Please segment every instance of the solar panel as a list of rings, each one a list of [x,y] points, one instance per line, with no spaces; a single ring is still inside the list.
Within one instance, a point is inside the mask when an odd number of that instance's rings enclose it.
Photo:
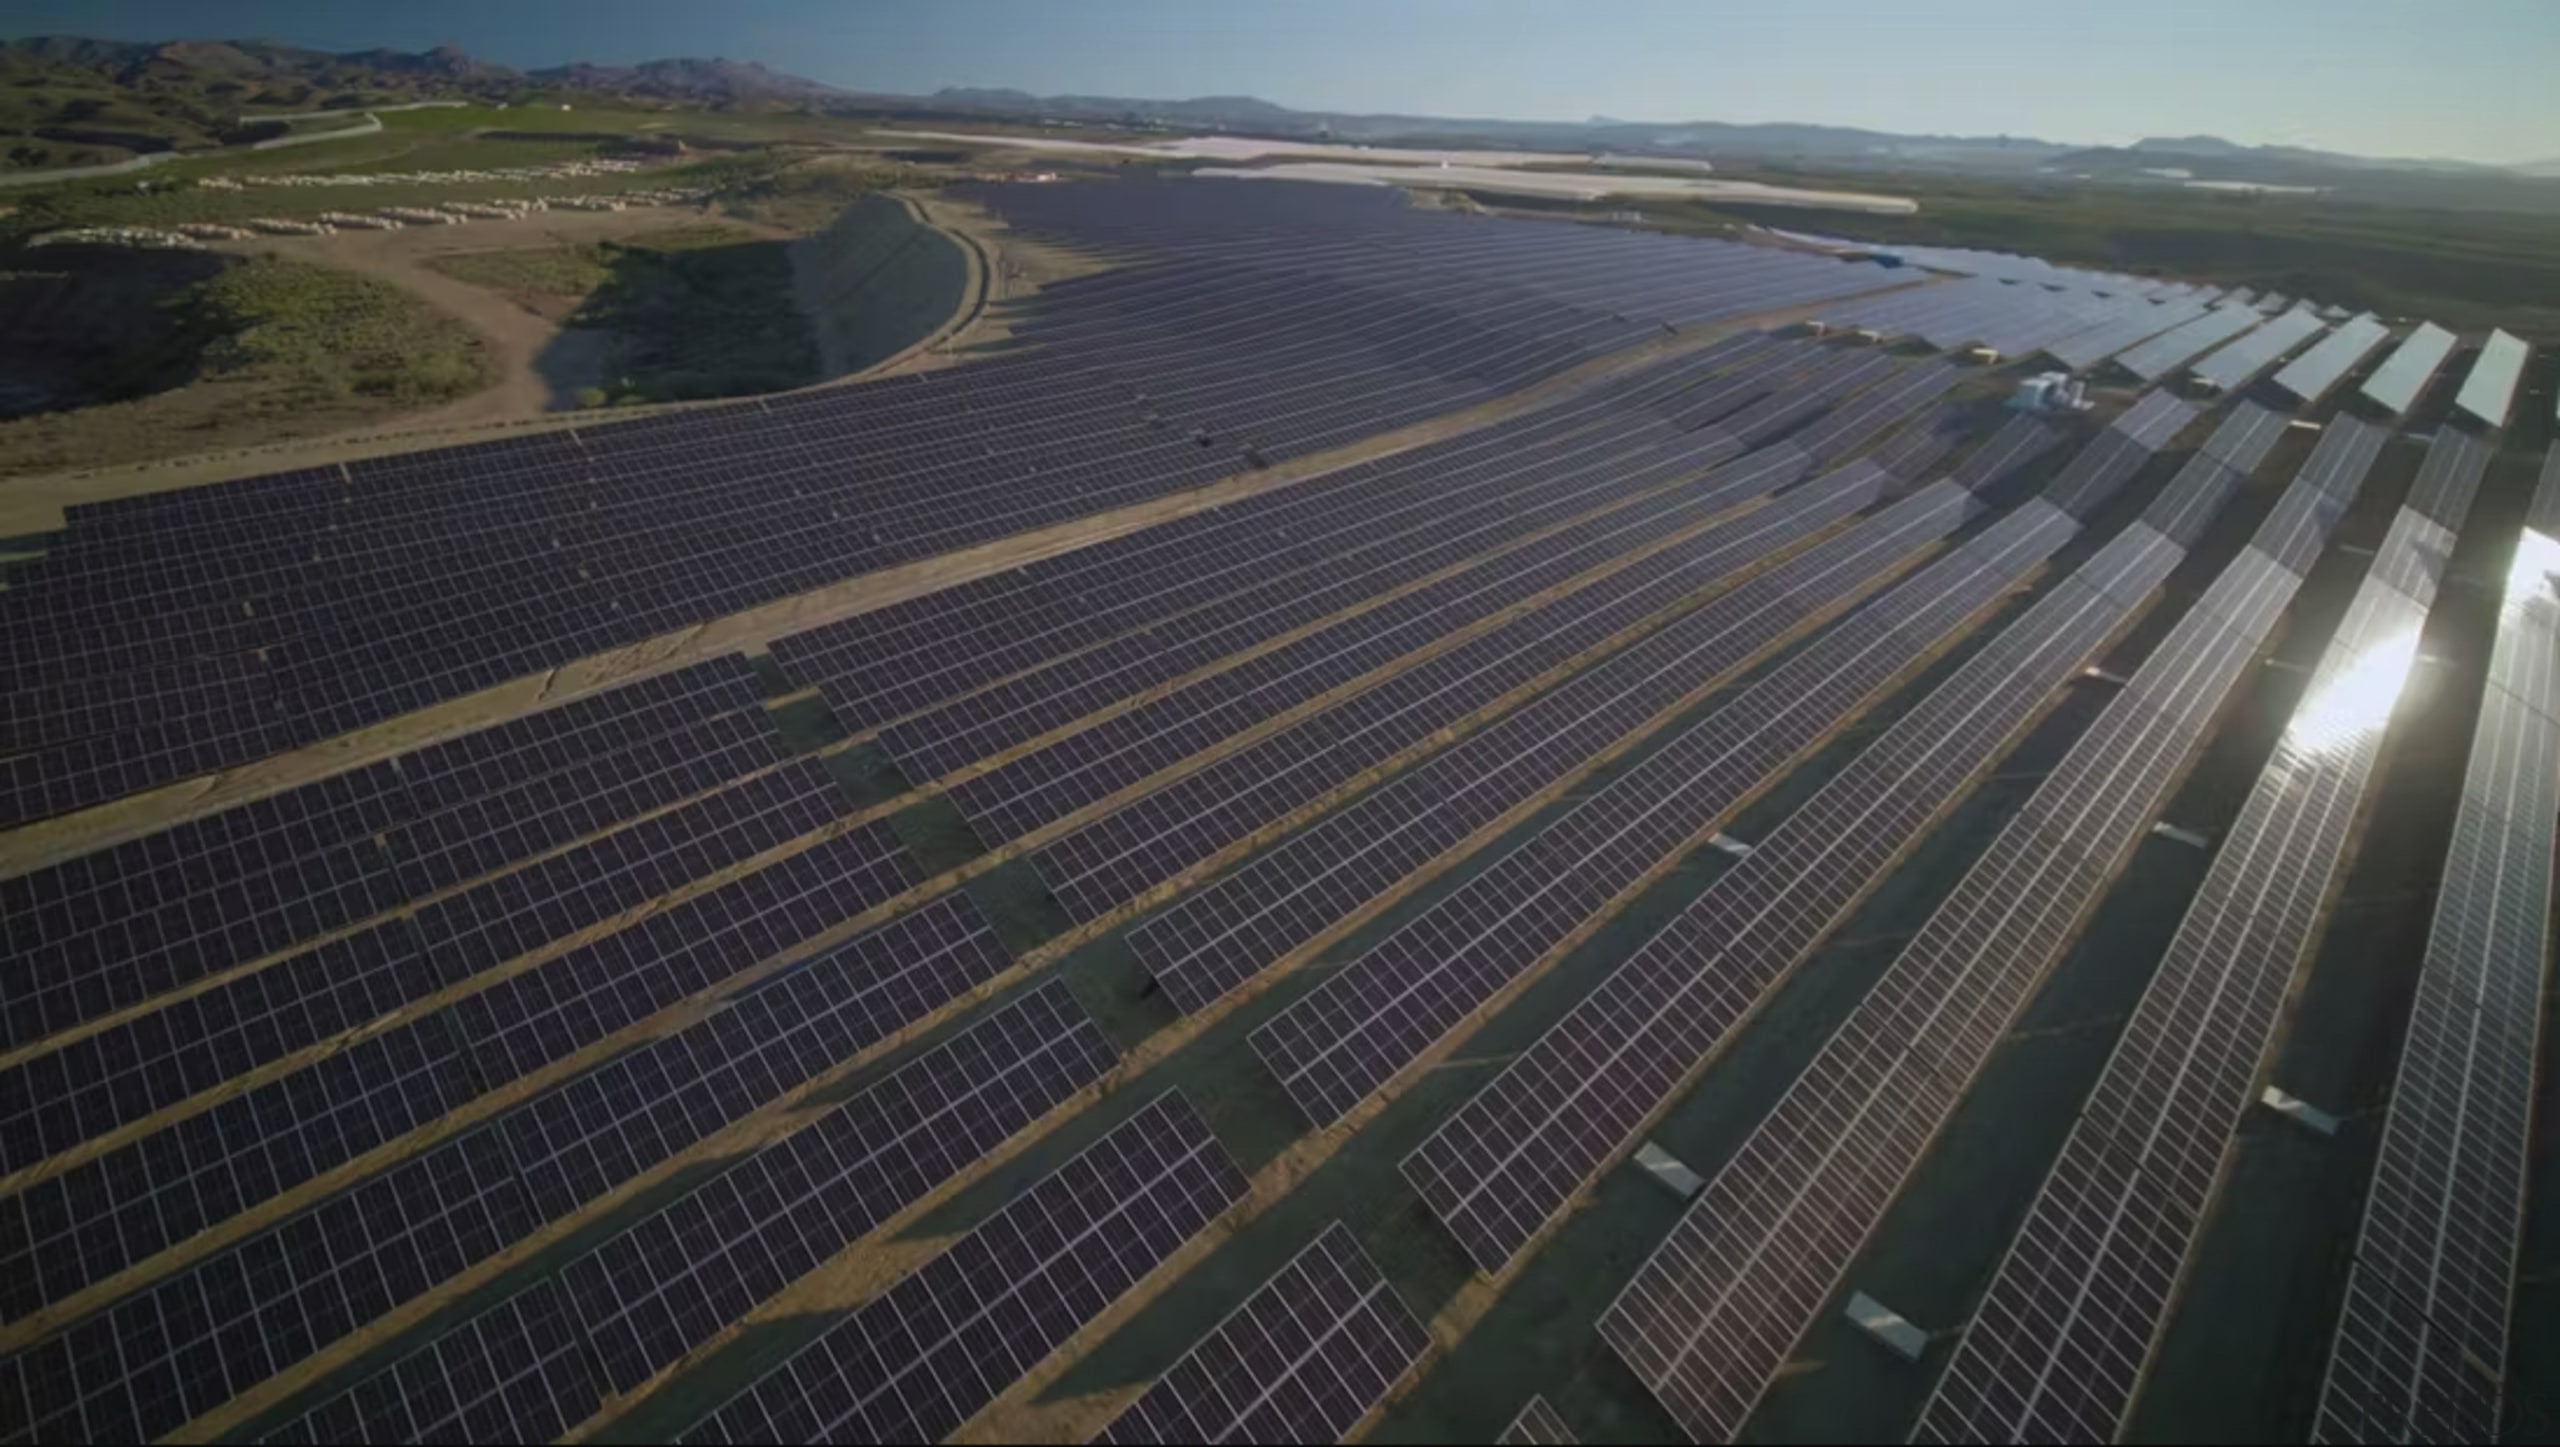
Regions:
[[[1432,1341],[1345,1226],[1335,1221],[1203,1339],[1094,1440],[1114,1444],[1334,1442],[1343,1440],[1427,1351]]]
[[[2226,345],[2192,366],[2194,377],[2225,393],[2242,388],[2302,343],[2326,330],[2325,324],[2308,308],[2299,308],[2275,317],[2253,332]]]
[[[2405,414],[2418,398],[2455,347],[2455,337],[2429,321],[2410,333],[2362,386],[2362,395],[2392,414]]]
[[[2502,428],[2507,421],[2530,348],[2523,341],[2502,330],[2491,331],[2454,401],[2457,409],[2492,429]]]
[[[1823,545],[1567,682],[1280,845],[1130,933],[1131,947],[1179,1007],[1201,1009],[1280,956],[1317,938],[1404,879],[1638,726],[1704,687],[1724,670],[1715,660],[1752,656],[1772,635],[1741,636],[1736,630],[1774,626],[1778,637],[1887,579],[1895,559],[1953,528],[1967,515],[1966,493],[1951,483],[1926,489],[1850,539]],[[2042,425],[2021,417],[1963,465],[1957,474],[1987,486],[2040,452],[2054,438]],[[1849,505],[1874,495],[1878,477],[1853,476],[1820,482],[1753,517],[1783,511],[1828,492]]]
[[[1246,1181],[1187,1102],[1168,1090],[916,1272],[869,1301],[683,1434],[686,1442],[933,1441],[950,1434],[1245,1195]]]
[[[2204,352],[2256,326],[2264,319],[2247,305],[2225,303],[2117,357],[2116,363],[2148,383],[2165,378]]]
[[[2316,1442],[2495,1441],[2500,1431],[2507,1372],[2507,1331],[2520,1247],[2535,1064],[2545,978],[2555,812],[2560,813],[2560,635],[2560,446],[2553,447],[2512,558],[2454,830],[2314,1430]]]
[[[1482,1272],[1499,1274],[1595,1171],[1793,965],[2041,710],[2052,689],[2071,677],[2174,567],[2179,550],[2138,522],[2112,541],[1976,654],[1614,971],[1404,1160],[1404,1174]],[[2029,502],[2060,521],[2064,538],[2076,528],[2066,514]]]
[[[725,1125],[876,1045],[1004,972],[1013,963],[968,895],[956,892],[855,936],[722,1003],[706,1018],[621,1056],[522,1105],[502,1118],[529,1197],[543,1219],[557,1220]]]
[[[2343,377],[2389,338],[2389,329],[2369,313],[2354,317],[2283,367],[2275,377],[2276,384],[2293,394],[2306,406],[2319,402]]]
[[[2345,864],[2355,818],[2454,537],[2443,523],[2402,508],[2281,739],[2235,822],[1923,1416],[1918,1441],[2114,1436],[2128,1412],[2200,1224],[2214,1197],[2231,1134],[2246,1108],[2292,978],[2304,962],[2328,887]]]
[[[1986,604],[2013,588],[2071,535],[2068,518],[2041,506],[2021,511],[1871,602],[1756,683],[1444,897],[1253,1034],[1251,1044],[1310,1121],[1331,1123],[1406,1067],[1416,1056],[1573,936],[1592,916],[1700,842],[1734,809],[1804,756],[1916,660],[1960,634]],[[1879,526],[1853,538],[1864,544],[1806,556],[1832,568],[1868,573],[1877,548],[1895,551],[1894,528]],[[1803,580],[1772,574],[1768,587],[1792,600]]]
[[[1194,770],[1118,811],[1078,827],[1033,856],[1043,878],[1072,917],[1097,918],[1325,797],[1438,742],[1438,731],[1456,727],[1577,658],[1590,661],[1624,643],[1665,610],[1680,607],[1725,576],[1849,516],[1878,493],[1884,478],[1872,471],[1820,481],[1734,520],[1679,541],[1568,597],[1444,651],[1421,667]],[[1713,488],[1690,499],[1700,517],[1719,512],[1749,492],[1801,474],[1804,458],[1790,455],[1770,459],[1774,473],[1746,459],[1719,470]]]
[[[1664,531],[1705,517],[1799,471],[1801,459],[1777,473],[1696,476],[1698,469],[1673,455],[1651,465],[1616,458],[1599,467],[1614,494],[1675,483],[1674,491],[1627,504],[1325,625],[1232,667],[1137,702],[1127,710],[953,785],[949,794],[983,840],[1013,839],[1098,802],[1222,739],[1416,661],[1416,653],[1511,610],[1532,605],[1630,548],[1659,541]],[[1181,650],[1183,658],[1215,658],[1254,641],[1277,621],[1254,617],[1240,630],[1211,632]],[[1042,700],[1042,718],[1082,708],[1089,696],[1069,691]],[[985,726],[982,700],[964,706],[977,727]],[[938,760],[963,757],[935,743]],[[903,729],[893,727],[883,742],[898,740]]]
[[[1708,1181],[1677,1226],[1600,1321],[1603,1338],[1697,1440],[1732,1440],[1978,1072],[2168,799],[2301,582],[2259,550],[2246,549],[2184,615],[2000,833],[1739,1150]],[[2309,466],[2292,488],[2318,494],[2336,484]]]
[[[22,1045],[388,910],[410,895],[450,885],[566,838],[552,824],[573,814],[581,834],[777,759],[751,674],[732,656],[627,685],[307,785],[0,883],[0,915],[8,921],[13,957],[26,967],[0,982],[8,1044]],[[471,842],[469,869],[427,868],[410,841],[442,829]],[[494,798],[496,821],[455,830],[454,825]],[[583,767],[616,779],[613,789],[569,784]],[[655,771],[642,760],[660,754],[685,761],[681,770]],[[723,729],[717,748],[691,730]]]
[[[552,1441],[593,1412],[601,1398],[586,1364],[583,1340],[554,1282],[546,1278],[474,1317],[376,1375],[320,1403],[261,1438],[265,1442],[292,1444],[361,1443],[531,1442]]]
[[[1089,652],[1074,654],[883,729],[881,742],[911,779],[935,778],[1038,738],[1098,709],[1213,665],[1228,656],[1386,595],[1387,616],[1365,625],[1374,628],[1420,618],[1447,595],[1465,593],[1469,585],[1452,580],[1429,598],[1395,592],[1577,516],[1704,470],[1710,463],[1695,442],[1676,438],[1659,422],[1584,445],[1565,440],[1559,452],[1504,459],[1513,486],[1490,488],[1479,498],[1451,484],[1401,532],[1332,550],[1317,564]],[[1001,819],[989,836],[1000,840],[1020,831],[1017,820]]]
[[[1540,1396],[1532,1396],[1498,1440],[1505,1447],[1568,1447],[1578,1441],[1558,1414]]]
[[[1284,213],[1251,187],[1196,179],[1148,190],[1178,198],[1137,232],[1084,188],[993,188],[973,195],[1017,223],[1086,247],[1123,248],[1124,264],[1096,284],[1061,283],[1013,322],[1036,347],[925,380],[898,378],[654,419],[349,464],[76,511],[68,543],[12,581],[0,645],[19,685],[4,713],[42,732],[0,765],[0,820],[30,820],[328,738],[417,708],[894,564],[1172,493],[1501,396],[1652,334],[1895,284],[1882,270],[1690,238],[1503,224],[1303,195]]]
[[[143,1441],[162,1437],[520,1235],[526,1221],[512,1163],[496,1133],[483,1129],[404,1163],[323,1205],[157,1282],[0,1362],[0,1435],[25,1440]]]
[[[616,1393],[633,1393],[774,1294],[985,1155],[1113,1068],[1117,1055],[1062,982],[1053,980],[920,1055],[868,1089],[616,1233],[564,1269],[563,1277],[604,1379]]]

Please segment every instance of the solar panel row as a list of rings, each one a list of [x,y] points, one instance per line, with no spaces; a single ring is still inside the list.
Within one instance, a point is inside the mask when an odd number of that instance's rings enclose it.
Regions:
[[[1730,1161],[1715,1173],[1670,1235],[1600,1321],[1600,1333],[1696,1440],[1732,1440],[1985,1061],[2167,800],[2301,581],[2260,552],[2246,549],[2180,620],[2008,824]],[[2339,474],[2335,449],[2306,465],[2291,487],[2351,500],[2360,477]],[[2200,453],[2178,483],[2228,496],[2213,458]],[[2244,413],[2229,420],[2216,439],[2258,425]]]
[[[2506,1382],[2508,1324],[2522,1237],[2529,1122],[2547,956],[2554,813],[2560,813],[2560,645],[2560,445],[2552,449],[2512,557],[2450,847],[2315,1427],[2317,1442],[2497,1439]]]
[[[470,1318],[433,1344],[302,1413],[277,1440],[338,1440],[352,1413],[369,1423],[434,1421],[450,1397],[479,1404],[495,1418],[473,1441],[545,1440],[594,1413],[605,1391],[632,1393],[774,1292],[1004,1141],[1110,1067],[1115,1055],[1062,985],[1053,981],[912,1060],[868,1090],[597,1245],[541,1286],[543,1320],[579,1357],[575,1376],[563,1364],[544,1393],[472,1391],[454,1359],[479,1343],[510,1341],[523,1298],[513,1298]]]
[[[1749,377],[1766,364],[1767,339],[1749,333],[1745,345],[1717,344],[1612,387],[1461,437],[1351,467],[876,610],[774,640],[773,654],[791,676],[821,682],[841,719],[865,727],[962,694],[1035,664],[1321,566],[1337,555],[1398,537],[1463,499],[1471,483],[1516,483],[1515,453],[1541,457],[1597,426],[1645,427],[1661,397],[1727,365]]]
[[[872,823],[648,917],[638,924],[494,982],[445,1009],[396,1024],[280,1076],[267,1078],[8,1198],[0,1216],[23,1219],[38,1288],[49,1303],[91,1286],[206,1228],[339,1169],[411,1130],[433,1123],[477,1096],[529,1075],[909,887],[920,877],[886,825]]]
[[[1379,689],[1281,731],[1061,838],[1033,856],[1041,874],[1073,917],[1091,920],[1346,788],[1357,788],[1375,768],[1412,765],[1435,746],[1440,731],[1484,719],[1521,689],[1555,683],[1554,674],[1578,659],[1591,663],[1633,642],[1671,610],[1690,604],[1727,577],[1830,527],[1871,501],[1887,480],[1869,468],[1855,467],[1670,547],[1557,604],[1475,638]],[[1718,475],[1736,486],[1756,485],[1742,473],[1759,470],[1757,454]],[[1801,458],[1779,457],[1782,478],[1801,470]],[[1167,981],[1175,1000],[1190,1000],[1187,989]],[[1491,745],[1461,744],[1482,758]],[[1433,763],[1445,779],[1455,766]]]
[[[2312,941],[2322,903],[2347,858],[2352,823],[2416,647],[2453,534],[2443,523],[2402,508],[2275,751],[2230,832],[1923,1416],[1917,1436],[1928,1441],[2113,1436],[2128,1411],[2256,1080],[2288,988]]]
[[[1347,1229],[1338,1221],[1330,1224],[1133,1403],[1094,1441],[1115,1444],[1339,1442],[1431,1346],[1431,1340]]]
[[[76,539],[9,591],[13,717],[48,718],[56,735],[6,763],[6,816],[36,818],[330,735],[508,678],[877,567],[1163,493],[1485,399],[1672,325],[1883,284],[1878,273],[1761,250],[1620,233],[1508,235],[1414,212],[1373,213],[1331,252],[1245,266],[1236,256],[1145,263],[1071,291],[1020,328],[1040,349],[931,382],[869,385],[668,421],[393,460],[74,517]],[[1031,188],[998,188],[987,199],[1037,225],[1108,229],[1098,207]],[[1306,198],[1309,214],[1337,221],[1358,203]],[[1181,212],[1190,193],[1178,186],[1150,192]],[[987,433],[1010,426],[1001,455],[988,456]],[[976,426],[955,425],[951,408],[976,405]]]
[[[2227,304],[2208,311],[2114,358],[2117,364],[2144,381],[2153,382],[2168,376],[2205,352],[2259,325],[2263,318],[2246,304]]]
[[[2406,414],[2453,351],[2456,341],[2451,333],[2429,321],[2408,334],[2362,386],[2362,395],[2391,414]]]
[[[2074,372],[2085,371],[2129,349],[2208,314],[2203,300],[2192,297],[2179,297],[2160,302],[2147,312],[2135,311],[2131,315],[2065,336],[2042,350]]]
[[[1802,456],[1775,459],[1778,469],[1722,469],[1499,558],[1312,633],[1230,670],[1187,684],[1064,740],[952,787],[952,798],[984,840],[1008,840],[1054,822],[1232,735],[1308,702],[1428,663],[1428,652],[1539,601],[1586,573],[1748,499],[1755,488],[1777,487],[1802,472]]]
[[[2120,546],[2057,586],[2048,603],[1999,636],[1947,685],[1929,698],[1628,960],[1405,1160],[1404,1173],[1482,1271],[1497,1274],[1675,1086],[1718,1045],[1727,1030],[1865,890],[2140,601],[2167,547],[2138,526]]]
[[[1447,609],[1504,574],[1533,567],[1583,538],[1567,537],[1551,546],[1521,540],[1602,507],[1622,508],[1653,490],[1695,477],[1709,466],[1691,443],[1653,451],[1611,451],[1568,467],[1572,491],[1543,502],[1534,496],[1501,500],[1479,521],[1452,502],[1450,522],[1422,551],[1378,565],[1359,552],[1335,560],[1326,574],[1181,620],[1127,644],[1077,656],[883,731],[881,742],[911,779],[933,778],[1031,740],[1094,711],[1350,608],[1370,609],[1253,660],[1247,669],[1193,682],[1186,693],[1238,692],[1305,668],[1327,669],[1334,639],[1345,633],[1403,639],[1407,648],[1466,624],[1464,614],[1443,622]],[[991,841],[1013,837],[1067,810],[1007,808],[1020,788],[1005,778],[968,780],[954,788],[954,800]],[[1136,737],[1159,716],[1181,711],[1184,704],[1167,700],[1075,737],[1062,760],[1023,761],[1004,771],[1012,778],[1045,778],[1049,765],[1080,761],[1086,747],[1107,748],[1114,733]],[[1541,590],[1498,592],[1495,609]],[[1426,583],[1435,573],[1472,563],[1467,571]],[[1513,550],[1476,563],[1485,549],[1507,546]]]
[[[2274,381],[2307,407],[2320,401],[2348,373],[2388,339],[2390,329],[2368,312],[2343,322],[2336,330],[2287,364],[2276,376]]]
[[[2504,428],[2512,408],[2513,401],[2530,348],[2524,341],[2502,330],[2491,331],[2454,401],[2456,409],[2491,429]]]
[[[938,1440],[960,1426],[1243,1196],[1246,1181],[1188,1103],[1167,1091],[919,1270],[865,1304],[684,1434],[687,1442],[873,1442]]]
[[[1569,1428],[1543,1397],[1532,1396],[1499,1439],[1503,1447],[1568,1447],[1578,1441]]]
[[[2309,308],[2298,308],[2275,317],[2255,331],[2232,342],[2192,366],[2195,378],[2223,392],[2233,392],[2246,386],[2296,348],[2328,328]]]
[[[1733,667],[1888,578],[1897,562],[1962,522],[1969,493],[1941,484],[1856,533],[1807,553],[1582,674],[1247,864],[1228,878],[1131,931],[1131,948],[1179,1007],[1195,1011],[1389,892],[1398,882],[1600,755],[1615,742],[1693,698]],[[2023,418],[1986,447],[1973,466],[1984,484],[1996,481],[2042,451],[2053,435]],[[1853,476],[1834,480],[1825,506],[1863,504],[1880,480]],[[1819,483],[1802,497],[1825,497]]]
[[[2152,300],[2134,291],[2099,292],[2069,285],[2059,290],[1985,277],[1974,281],[1834,302],[1825,307],[1824,316],[1885,338],[1915,335],[1942,349],[1978,342],[2003,356],[2020,356],[2135,321],[2156,311]]]
[[[555,1282],[546,1278],[439,1338],[390,1369],[261,1438],[276,1444],[493,1442],[550,1442],[587,1416],[598,1402],[598,1391],[586,1363],[584,1345]]]
[[[1390,677],[1399,669],[1436,666],[1451,641],[1465,643],[1525,607],[1546,602],[1593,567],[1612,563],[1630,548],[1656,547],[1758,492],[1795,480],[1807,460],[1789,444],[1780,444],[1630,506],[1534,542],[1480,570],[1455,575],[1148,702],[1081,733],[954,786],[951,795],[984,839],[1000,840],[1028,833],[1143,780],[1173,762],[1301,705]],[[1325,767],[1339,778],[1361,771],[1346,757]],[[1618,593],[1621,575],[1592,586]]]
[[[2041,711],[2047,698],[2138,608],[2176,560],[2178,549],[2138,522],[2001,633],[1619,967],[1405,1159],[1404,1174],[1482,1272],[1497,1275],[1672,1089],[1719,1045],[1726,1032]],[[2045,556],[2078,529],[2070,514],[2032,501],[2018,511],[2029,537],[2051,532],[2031,556]]]
[[[480,1261],[587,1196],[612,1188],[763,1102],[757,1088],[789,1088],[845,1051],[857,1051],[976,983],[1004,962],[982,924],[955,899],[942,917],[918,915],[846,942],[633,1057],[403,1160],[304,1213],[169,1275],[12,1358],[40,1435],[132,1420],[153,1437],[191,1419]],[[585,1131],[563,1135],[564,1117],[578,1115]],[[821,893],[836,875],[818,870]]]
[[[616,690],[330,778],[0,883],[10,955],[22,967],[0,982],[8,1045],[25,1045],[381,912],[410,897],[466,879],[450,862],[497,863],[549,846],[573,826],[588,830],[699,790],[779,757],[756,708],[757,690],[741,659],[725,658]],[[620,774],[629,786],[599,797],[581,771],[602,768]],[[716,727],[729,745],[707,752],[694,726]],[[495,816],[474,812],[494,800]]]
[[[1549,957],[1593,917],[1703,840],[1739,806],[1801,759],[1896,679],[2028,576],[2071,533],[2067,520],[2041,506],[2003,519],[1973,541],[1877,598],[1590,798],[1529,838],[1253,1034],[1252,1044],[1309,1119],[1324,1125],[1341,1116],[1514,980]],[[1841,550],[1825,562],[1861,574],[1934,533],[1926,524],[1879,531],[1888,541],[1874,552]],[[1849,579],[1825,579],[1835,591]]]

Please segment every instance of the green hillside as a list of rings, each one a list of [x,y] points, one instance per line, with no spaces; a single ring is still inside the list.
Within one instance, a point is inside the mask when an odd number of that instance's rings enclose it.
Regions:
[[[628,67],[574,66],[530,73],[484,62],[449,47],[413,54],[382,50],[337,54],[257,41],[183,41],[149,44],[41,37],[0,43],[0,172],[102,164],[150,153],[201,150],[277,136],[298,128],[346,123],[338,119],[289,120],[285,118],[445,99],[497,104],[562,101],[579,107],[775,109],[809,104],[836,94],[822,85],[755,66],[723,61],[669,60]]]

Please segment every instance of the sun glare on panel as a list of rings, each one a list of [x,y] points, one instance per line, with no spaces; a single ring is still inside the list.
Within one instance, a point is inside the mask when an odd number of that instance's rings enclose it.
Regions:
[[[2414,664],[2418,642],[2416,631],[2406,630],[2378,642],[2360,654],[2298,707],[2286,737],[2295,747],[2322,753],[2350,744],[2366,731],[2380,729],[2387,721]]]
[[[2560,576],[2560,541],[2533,529],[2526,529],[2521,533],[2510,569],[2505,595],[2506,606],[2511,609],[2539,597],[2560,597],[2560,587],[2555,587],[2555,576]]]

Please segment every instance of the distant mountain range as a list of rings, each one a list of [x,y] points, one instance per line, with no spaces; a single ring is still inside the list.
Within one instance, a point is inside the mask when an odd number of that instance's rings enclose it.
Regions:
[[[944,89],[916,103],[953,113],[1117,124],[1205,127],[1366,143],[1444,143],[1617,151],[1859,165],[1915,165],[2012,172],[2120,171],[2138,176],[2162,169],[2192,169],[2199,179],[2257,180],[2270,184],[2321,184],[2344,172],[2476,177],[2560,177],[2560,160],[2510,168],[2454,160],[2378,158],[2296,147],[2244,145],[2210,135],[2147,138],[2125,147],[2083,147],[2030,137],[1907,134],[1801,123],[1643,122],[1598,115],[1578,123],[1295,111],[1250,97],[1208,97],[1171,101],[1083,96],[1038,97],[1018,90]]]
[[[111,161],[139,153],[217,145],[255,133],[243,115],[293,113],[442,98],[513,102],[540,99],[607,99],[631,103],[720,108],[754,108],[835,103],[850,99],[837,89],[755,64],[725,60],[672,59],[631,66],[572,65],[525,72],[475,58],[452,46],[416,53],[378,50],[336,54],[257,40],[130,43],[65,36],[0,42],[0,164],[36,168]]]
[[[243,114],[295,112],[448,97],[500,101],[593,98],[647,105],[733,109],[797,108],[899,116],[1062,121],[1140,129],[1209,129],[1263,136],[1360,143],[1561,149],[1853,167],[1941,169],[2021,176],[2061,174],[2157,184],[2196,179],[2370,191],[2560,178],[2560,160],[2508,169],[2457,161],[2380,159],[2292,147],[2251,147],[2207,135],[2149,138],[2126,147],[2082,147],[2028,137],[1916,135],[1812,124],[1653,123],[1597,116],[1578,123],[1299,111],[1245,95],[1163,100],[1081,95],[1039,96],[1012,89],[946,88],[926,97],[854,93],[748,62],[675,58],[628,66],[577,64],[527,71],[483,61],[450,46],[417,53],[376,50],[339,54],[256,40],[141,43],[44,36],[0,43],[0,164],[61,165],[237,139]]]

